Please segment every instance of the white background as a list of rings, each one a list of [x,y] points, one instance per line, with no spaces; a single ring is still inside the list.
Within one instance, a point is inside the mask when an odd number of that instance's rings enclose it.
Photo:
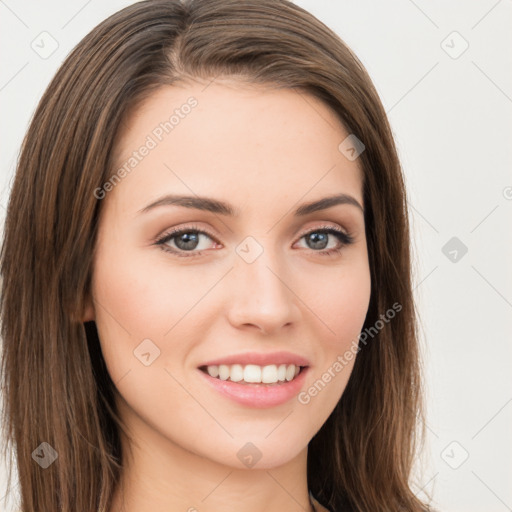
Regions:
[[[420,312],[428,404],[428,440],[423,462],[426,470],[416,490],[421,497],[425,491],[433,495],[435,505],[443,512],[504,512],[512,509],[512,388],[511,384],[512,294],[512,174],[511,169],[512,59],[511,0],[455,1],[398,0],[393,2],[301,0],[295,2],[310,11],[340,35],[364,63],[375,84],[391,121],[406,176],[416,265],[415,292]],[[0,104],[2,120],[0,128],[0,212],[2,224],[19,147],[37,102],[62,61],[76,43],[100,21],[132,1],[0,0],[0,37],[3,59],[0,69]],[[56,52],[43,59],[30,46],[40,44],[43,30],[58,42]],[[0,509],[11,510],[12,499],[4,498],[5,469],[0,465]],[[453,236],[469,250],[463,255],[458,249],[456,262],[452,247],[441,250]]]

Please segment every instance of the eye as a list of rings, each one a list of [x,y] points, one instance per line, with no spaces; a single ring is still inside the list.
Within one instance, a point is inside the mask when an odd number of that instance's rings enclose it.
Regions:
[[[162,249],[182,257],[195,256],[199,254],[181,254],[185,252],[197,251],[198,253],[207,248],[208,244],[204,247],[197,249],[201,238],[207,238],[214,239],[213,235],[193,225],[183,228],[179,228],[166,233],[156,241],[156,245],[160,245]]]
[[[319,253],[319,255],[326,256],[331,256],[340,253],[344,247],[353,243],[354,243],[354,239],[350,234],[346,233],[340,229],[329,226],[322,226],[322,227],[311,230],[301,236],[301,241],[304,237],[308,244],[313,247],[314,251]],[[325,251],[325,248],[328,244],[330,235],[336,237],[338,244]]]
[[[209,244],[205,242],[201,248],[201,238],[210,239],[220,243],[209,232],[205,231],[194,225],[184,227],[172,230],[156,240],[155,245],[161,246],[162,250],[166,251],[181,257],[192,257],[199,256],[203,250],[207,249]],[[311,230],[302,235],[299,240],[305,239],[312,251],[321,255],[334,255],[340,253],[344,247],[353,243],[354,239],[350,234],[346,233],[340,229],[329,226],[322,226],[322,227]],[[325,249],[329,244],[329,238],[334,236],[337,240],[337,244],[333,247]]]

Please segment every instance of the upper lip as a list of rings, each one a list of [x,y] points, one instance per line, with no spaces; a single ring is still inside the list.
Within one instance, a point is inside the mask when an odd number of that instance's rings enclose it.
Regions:
[[[309,361],[303,357],[293,353],[284,351],[280,351],[276,352],[263,353],[251,352],[247,352],[233,355],[204,362],[201,366],[226,365],[239,364],[243,365],[252,364],[262,366],[270,365],[293,364],[297,366],[309,366]]]

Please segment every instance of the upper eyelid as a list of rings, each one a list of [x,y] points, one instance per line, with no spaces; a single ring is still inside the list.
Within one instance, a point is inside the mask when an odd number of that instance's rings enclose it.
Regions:
[[[157,239],[161,239],[170,236],[175,236],[183,232],[191,232],[196,231],[202,234],[204,234],[218,241],[216,235],[207,229],[199,226],[191,225],[185,226],[177,228],[173,228],[168,231],[165,230],[163,234],[158,236]],[[323,221],[322,225],[318,226],[310,226],[309,228],[305,228],[299,232],[300,236],[301,237],[313,231],[332,228],[341,232],[345,234],[350,235],[351,233],[345,228],[337,224],[328,224],[327,221]]]

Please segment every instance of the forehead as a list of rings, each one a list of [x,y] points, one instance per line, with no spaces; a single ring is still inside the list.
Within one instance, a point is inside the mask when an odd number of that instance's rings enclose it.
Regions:
[[[124,167],[123,178],[110,194],[126,206],[143,207],[143,202],[165,193],[182,193],[213,196],[241,204],[256,196],[262,205],[286,200],[293,201],[312,199],[337,192],[351,194],[362,204],[362,172],[357,160],[351,162],[339,149],[340,143],[349,135],[336,114],[324,103],[310,94],[293,89],[281,89],[226,80],[209,83],[189,82],[163,87],[153,93],[131,113],[119,135],[112,174]]]

